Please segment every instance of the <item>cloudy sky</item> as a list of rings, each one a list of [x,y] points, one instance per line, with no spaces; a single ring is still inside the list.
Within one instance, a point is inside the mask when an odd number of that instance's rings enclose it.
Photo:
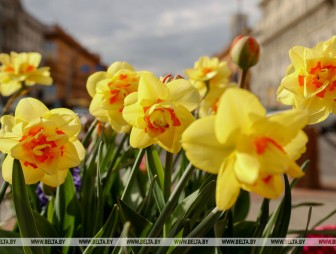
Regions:
[[[249,25],[252,26],[256,24],[260,16],[260,12],[257,5],[260,0],[159,0],[124,0],[120,1],[108,0],[23,0],[24,7],[39,20],[47,24],[58,23],[70,34],[91,51],[100,55],[104,63],[108,65],[117,60],[127,61],[138,70],[148,70],[160,75],[167,73],[182,73],[185,68],[192,67],[194,62],[202,55],[212,55],[218,52],[230,42],[230,29],[231,15],[236,12],[240,2],[240,10],[249,15]]]

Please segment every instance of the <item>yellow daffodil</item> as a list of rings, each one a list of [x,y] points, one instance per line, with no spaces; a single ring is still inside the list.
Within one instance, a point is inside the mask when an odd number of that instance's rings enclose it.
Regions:
[[[295,161],[304,152],[307,138],[301,129],[306,125],[308,118],[304,111],[292,110],[283,112],[267,117],[266,112],[256,97],[247,91],[237,88],[230,88],[224,93],[219,102],[217,114],[199,119],[193,123],[187,128],[182,136],[182,144],[188,158],[196,167],[210,173],[217,174],[216,201],[217,207],[221,210],[226,210],[233,206],[239,194],[241,188],[245,190],[255,192],[267,198],[276,198],[283,192],[282,173],[288,174],[293,177],[300,177],[304,174]]]
[[[232,87],[236,87],[239,86],[235,83],[231,82],[226,84],[222,86],[213,86],[209,91],[201,102],[199,112],[199,116],[202,117],[210,115],[215,114],[217,113],[219,100],[222,95],[228,88]]]
[[[278,100],[287,105],[293,105],[294,108],[304,109],[308,111],[310,115],[310,124],[318,123],[326,119],[330,113],[336,113],[336,35],[327,41],[322,42],[318,44],[312,49],[300,46],[297,46],[290,49],[289,54],[292,63],[289,67],[286,76],[284,77],[278,90]]]
[[[49,67],[44,67],[38,68],[41,60],[41,54],[35,52],[25,53],[18,53],[12,52],[9,54],[0,54],[0,93],[4,96],[8,96],[14,93],[21,88],[23,84],[29,86],[37,84],[44,85],[52,85],[52,79],[50,76]]]
[[[208,56],[204,56],[199,58],[200,59],[194,63],[194,68],[186,69],[185,73],[192,83],[199,91],[203,97],[212,86],[219,86],[228,82],[228,79],[231,74],[231,72],[225,61],[219,61],[219,59],[215,57],[211,58],[207,57]]]
[[[93,98],[89,109],[90,113],[96,117],[99,120],[103,122],[109,122],[114,130],[118,132],[127,132],[130,130],[130,126],[123,118],[121,113],[124,107],[124,98],[131,93],[136,92],[138,88],[139,74],[135,72],[132,66],[125,62],[115,62],[108,68],[107,72],[98,72],[90,76],[87,83],[87,89],[89,93]]]
[[[177,79],[164,84],[156,77],[151,73],[147,72],[143,72],[140,78],[138,91],[127,96],[125,100],[125,106],[123,112],[124,119],[133,127],[131,131],[130,142],[131,146],[137,148],[143,148],[151,145],[157,143],[166,150],[172,153],[177,153],[181,147],[180,140],[182,133],[190,123],[194,121],[194,116],[189,112],[196,108],[199,102],[199,92],[191,85],[189,81],[182,79]]]
[[[21,164],[26,184],[33,184],[40,181],[50,186],[56,187],[63,183],[68,173],[68,169],[77,166],[84,157],[85,153],[85,149],[77,138],[81,128],[80,121],[77,115],[69,109],[61,108],[50,110],[41,102],[32,98],[25,98],[19,102],[15,111],[15,116],[6,115],[1,118],[0,141],[0,152],[7,154],[2,167],[2,174],[4,179],[10,183],[12,182],[12,169],[14,158],[19,160]]]

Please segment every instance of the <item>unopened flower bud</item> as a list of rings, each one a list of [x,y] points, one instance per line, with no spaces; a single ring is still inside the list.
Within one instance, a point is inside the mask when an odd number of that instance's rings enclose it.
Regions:
[[[260,47],[258,43],[253,37],[249,36],[247,36],[239,35],[239,36],[235,38],[231,46],[230,54],[234,63],[240,67],[241,69],[245,70],[257,64],[259,59],[259,57]]]

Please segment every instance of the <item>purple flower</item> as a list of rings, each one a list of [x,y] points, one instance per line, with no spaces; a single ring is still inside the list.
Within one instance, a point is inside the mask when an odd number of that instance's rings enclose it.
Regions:
[[[80,171],[79,167],[76,167],[71,170],[71,171],[73,179],[74,185],[77,195],[78,199],[80,195],[79,195],[81,184]],[[36,193],[37,193],[40,204],[43,209],[49,202],[49,197],[44,193],[42,187],[42,183],[40,182],[37,187]]]

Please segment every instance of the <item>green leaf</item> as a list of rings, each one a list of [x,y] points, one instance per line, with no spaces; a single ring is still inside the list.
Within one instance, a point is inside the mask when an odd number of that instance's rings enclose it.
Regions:
[[[30,203],[29,202],[27,191],[23,174],[20,162],[18,160],[14,160],[12,176],[12,188],[14,204],[18,223],[20,231],[20,236],[23,238],[38,238],[39,234],[37,228]],[[44,249],[40,246],[32,247],[28,246],[24,246],[24,253],[29,254],[44,253]]]
[[[94,130],[98,122],[98,121],[96,118],[95,121],[93,121],[82,142],[82,143],[85,148],[88,144]]]
[[[173,220],[172,223],[176,222],[174,226],[169,235],[171,238],[183,227],[186,220],[190,220],[190,223],[193,224],[199,219],[199,215],[208,207],[206,205],[210,202],[214,196],[216,185],[216,181],[211,181],[201,189],[193,193],[184,199],[175,209],[172,215]]]
[[[112,210],[108,218],[103,226],[94,237],[94,239],[99,238],[112,238],[115,234],[117,230],[119,223],[119,215],[117,205],[115,205]],[[98,246],[100,247],[94,246],[89,246],[91,245],[87,246],[83,253],[84,254],[99,253],[103,253],[105,252],[110,253],[110,247],[106,246],[104,247]]]
[[[164,183],[164,170],[159,156],[154,146],[150,146],[150,147],[146,149],[146,159],[150,169],[152,173],[152,175],[158,175],[160,187],[163,189]]]
[[[287,234],[288,229],[290,221],[291,213],[291,189],[288,180],[287,175],[284,175],[285,190],[285,194],[281,204],[280,211],[279,215],[274,226],[273,232],[272,233],[272,237],[276,237],[278,238],[285,237]]]
[[[261,237],[264,230],[268,222],[269,216],[269,206],[270,200],[265,198],[264,198],[262,203],[259,215],[257,221],[258,225],[254,232],[253,237]]]
[[[45,217],[41,216],[38,212],[34,211],[33,210],[33,214],[36,226],[37,226],[39,234],[39,236],[46,238],[55,238],[59,237],[59,234],[58,234],[56,229],[55,228]]]
[[[152,225],[152,223],[138,213],[121,200],[118,200],[119,206],[123,221],[125,222],[129,221],[132,225],[131,230],[136,237],[145,237],[149,231]]]
[[[81,204],[82,218],[94,218],[94,212],[95,190],[94,188],[96,179],[95,174],[96,170],[96,158],[98,154],[99,146],[101,139],[99,139],[95,144],[92,152],[90,158],[85,161],[89,164],[83,164],[83,173],[81,191]],[[94,228],[92,226],[92,221],[85,219],[82,223],[83,230],[82,237],[89,237],[93,235]]]
[[[99,146],[98,153],[98,165],[96,169],[96,185],[95,183],[96,189],[96,199],[95,197],[96,203],[94,229],[94,233],[98,232],[99,228],[103,225],[103,205],[104,205],[102,185],[100,171],[101,173],[101,166],[100,162],[102,161],[102,147],[103,143],[101,142]]]
[[[307,234],[311,218],[312,211],[312,207],[309,207],[308,216],[305,230],[304,234],[303,234],[299,237],[304,238],[308,235]],[[303,249],[304,246],[297,246],[292,253],[294,254],[298,254],[302,253]]]
[[[3,200],[5,196],[7,189],[9,185],[9,183],[5,181],[4,181],[1,187],[0,192],[0,205]]]
[[[138,207],[137,210],[140,214],[146,218],[149,218],[151,210],[152,210],[153,206],[153,202],[155,202],[153,199],[154,184],[155,184],[157,179],[157,175],[155,175],[151,181],[150,184],[147,195],[142,202]]]
[[[290,220],[291,212],[291,188],[289,184],[287,175],[284,175],[285,190],[285,194],[282,200],[277,209],[273,214],[269,220],[263,232],[262,237],[265,238],[271,237],[280,238],[285,237],[287,234]],[[267,251],[263,245],[259,250],[259,253],[272,253],[275,248],[269,247],[267,247]],[[277,251],[279,251],[278,248]]]
[[[80,205],[76,195],[76,191],[73,183],[73,179],[71,174],[69,171],[64,183],[57,188],[54,206],[54,211],[55,215],[53,224],[56,225],[61,236],[66,237],[74,237],[78,234],[79,226],[81,223],[81,216]],[[70,246],[63,246],[63,253],[68,253]]]
[[[132,168],[128,179],[123,193],[121,199],[122,200],[128,204],[131,204],[134,208],[140,203],[138,202],[133,202],[131,198],[132,188],[134,182],[136,178],[136,176],[139,170],[138,170],[143,157],[145,153],[145,149],[141,149],[139,152],[135,161]]]
[[[233,208],[232,207],[233,213],[233,220],[234,222],[243,221],[247,216],[249,212],[250,206],[250,196],[249,192],[245,191],[246,190],[241,189],[237,200]]]
[[[312,228],[313,229],[318,226],[320,225],[335,214],[336,214],[336,209],[334,210],[324,217],[317,222]]]
[[[304,206],[312,207],[317,206],[321,206],[325,205],[323,203],[311,202],[304,202],[302,203],[297,204],[293,205],[292,204],[292,209],[300,207],[306,207]]]
[[[123,229],[121,233],[120,238],[127,238],[129,234],[129,231],[131,227],[131,223],[130,222],[126,222],[123,227]],[[129,254],[129,253],[126,246],[121,246],[123,247],[117,246],[116,246],[113,251],[112,254],[116,254],[118,253],[125,254]]]
[[[156,180],[153,184],[153,194],[155,202],[159,210],[161,213],[164,208],[165,204],[164,195],[163,197],[163,192],[162,188],[160,188]],[[147,162],[147,166],[149,170],[146,170],[147,172],[148,177],[152,183],[154,178],[152,174],[152,170],[149,168],[151,167]]]

